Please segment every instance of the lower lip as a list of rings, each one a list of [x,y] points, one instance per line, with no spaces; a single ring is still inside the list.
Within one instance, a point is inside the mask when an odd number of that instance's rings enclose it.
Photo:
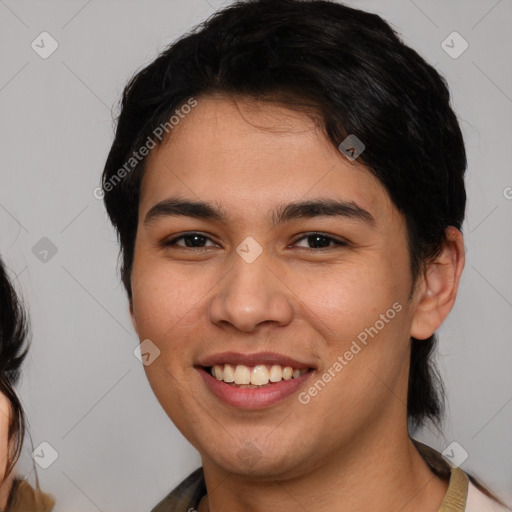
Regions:
[[[288,380],[282,380],[276,383],[272,383],[264,387],[258,388],[245,388],[231,385],[215,378],[202,367],[196,367],[210,391],[226,404],[243,409],[260,409],[271,406],[283,400],[293,394],[309,379],[314,370],[310,370],[297,378],[292,378]]]

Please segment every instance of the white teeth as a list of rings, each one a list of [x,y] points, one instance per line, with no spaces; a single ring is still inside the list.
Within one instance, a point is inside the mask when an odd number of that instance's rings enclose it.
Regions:
[[[227,383],[232,383],[237,385],[264,386],[270,382],[275,383],[285,380],[296,379],[308,371],[307,369],[294,369],[289,366],[284,367],[280,365],[276,365],[268,366],[263,364],[250,367],[243,365],[236,365],[236,367],[230,364],[214,365],[211,369],[211,375],[218,380],[222,380]]]
[[[293,369],[289,366],[283,368],[283,374],[282,376],[284,380],[288,380],[292,378],[293,373]]]
[[[224,369],[223,378],[224,382],[230,383],[235,381],[235,372],[234,367],[228,364],[224,364]]]
[[[257,365],[252,369],[251,374],[251,384],[258,385],[264,385],[268,384],[269,380],[269,372],[266,366],[262,365]]]
[[[235,384],[249,384],[251,379],[251,373],[250,369],[246,366],[242,365],[237,365],[235,370],[234,379]]]
[[[270,373],[269,378],[270,382],[279,382],[281,379],[282,381],[283,371],[280,365],[273,365],[270,370]]]
[[[223,371],[221,367],[217,365],[215,366],[214,367],[214,376],[219,380],[223,380]]]

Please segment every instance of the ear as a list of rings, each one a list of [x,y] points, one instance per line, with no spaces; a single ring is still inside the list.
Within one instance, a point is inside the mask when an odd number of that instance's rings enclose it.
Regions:
[[[130,298],[129,309],[129,311],[133,327],[137,334],[138,334],[138,326],[136,317],[134,311],[133,306],[133,302]]]
[[[414,300],[416,307],[411,327],[411,336],[420,340],[429,338],[441,325],[453,307],[457,293],[460,279],[465,263],[464,241],[461,232],[453,226],[449,226],[446,230],[446,240],[439,255],[428,264],[424,274],[417,286]]]

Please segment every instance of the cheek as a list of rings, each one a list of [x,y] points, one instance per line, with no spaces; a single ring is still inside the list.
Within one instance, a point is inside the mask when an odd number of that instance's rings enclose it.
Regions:
[[[171,272],[166,266],[147,259],[143,266],[134,262],[132,281],[133,307],[137,322],[140,337],[154,339],[155,341],[168,339],[172,332],[180,327],[180,323],[198,307],[198,301],[201,296],[201,291],[198,287],[199,283],[191,282],[185,275],[178,272]]]
[[[326,407],[331,403],[339,400],[356,408],[351,413],[356,414],[357,405],[369,400],[368,389],[374,389],[373,406],[377,409],[379,403],[385,403],[389,387],[393,390],[404,370],[403,365],[408,355],[407,297],[409,282],[402,277],[401,262],[396,263],[377,257],[372,263],[333,268],[321,275],[316,275],[303,282],[300,292],[296,292],[307,306],[303,309],[314,329],[324,337],[323,371],[336,375],[327,392],[318,401],[318,407]]]
[[[165,260],[148,257],[133,261],[132,286],[133,308],[136,319],[138,333],[140,340],[150,339],[160,350],[159,357],[150,365],[144,367],[151,385],[157,387],[165,394],[165,387],[174,389],[180,385],[171,378],[175,377],[182,382],[190,378],[194,371],[192,367],[195,354],[194,347],[202,346],[207,326],[207,301],[211,299],[216,284],[222,276],[204,271],[200,272],[192,265],[187,267],[183,265],[178,269]],[[156,395],[161,394],[155,389]]]
[[[199,339],[199,331],[196,319],[201,296],[205,295],[206,290],[202,292],[182,273],[170,271],[167,265],[148,259],[141,266],[135,260],[132,275],[133,310],[136,316],[139,337],[141,341],[148,339],[158,347],[159,355],[152,363],[143,367],[147,378],[156,398],[167,414],[182,432],[186,432],[189,419],[196,413],[194,398],[182,383],[190,380],[191,366],[190,339]]]
[[[304,273],[304,277],[291,277],[297,281],[289,286],[304,305],[303,311],[331,343],[339,341],[344,343],[355,336],[365,328],[371,326],[397,302],[402,303],[406,295],[407,283],[403,282],[391,263],[376,258],[372,263],[331,266],[320,271]]]

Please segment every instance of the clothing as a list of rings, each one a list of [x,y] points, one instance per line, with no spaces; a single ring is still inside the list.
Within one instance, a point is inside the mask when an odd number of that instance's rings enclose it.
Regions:
[[[55,502],[54,496],[48,493],[43,492],[38,488],[34,488],[24,479],[15,478],[13,484],[8,502],[6,507],[5,512],[49,512],[53,509]]]
[[[412,440],[418,450],[434,473],[438,476],[449,481],[448,489],[438,512],[503,512],[507,510],[483,493],[470,481],[468,476],[462,469],[448,464],[439,452],[428,446],[416,440]],[[202,466],[193,472],[153,508],[151,512],[189,512],[196,511],[202,497],[207,493]]]
[[[468,504],[466,508],[466,512],[510,512],[505,508],[501,507],[499,504],[492,500],[480,491],[470,482],[468,493],[468,498],[467,500]]]

